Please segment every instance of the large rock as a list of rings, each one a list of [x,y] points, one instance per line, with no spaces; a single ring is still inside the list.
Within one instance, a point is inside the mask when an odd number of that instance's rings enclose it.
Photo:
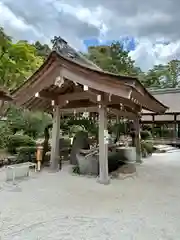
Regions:
[[[135,162],[136,160],[136,148],[134,147],[118,147],[116,151],[119,153],[119,158],[121,161],[130,162]]]
[[[79,153],[80,149],[90,149],[89,141],[88,137],[88,133],[83,131],[79,131],[75,136],[73,140],[72,147],[70,155],[70,164],[75,165],[77,165],[78,161],[77,160],[77,154]]]
[[[79,167],[80,173],[81,174],[94,175],[98,176],[99,174],[99,156],[96,154],[90,153],[90,152],[86,154],[85,153],[83,154],[81,150],[76,156],[77,159],[77,163]],[[124,158],[121,157],[123,156],[122,151],[120,152],[112,151],[114,152],[108,152],[108,167],[109,173],[116,171],[127,162],[127,159],[124,155]]]
[[[89,149],[88,133],[84,132],[80,131],[82,132],[78,132],[74,138],[71,152],[70,161],[71,164],[80,166],[79,167],[80,173],[83,174],[98,175],[99,173],[99,157],[96,151],[96,155],[90,150],[83,153],[82,149]],[[135,159],[135,148],[124,148],[122,147],[117,150],[109,151],[108,154],[108,167],[109,173],[113,172],[117,170],[122,166],[128,162],[134,161]]]
[[[92,155],[84,156],[83,154],[79,153],[77,155],[77,159],[80,172],[80,174],[89,175],[94,175],[98,176],[99,172],[99,159],[97,155]]]

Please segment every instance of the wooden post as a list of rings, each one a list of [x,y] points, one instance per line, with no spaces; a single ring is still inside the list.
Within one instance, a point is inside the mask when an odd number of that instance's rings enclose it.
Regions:
[[[137,117],[134,121],[135,135],[135,139],[136,155],[136,162],[138,163],[142,163],[141,156],[141,142],[140,131],[140,127],[139,118],[137,115]]]
[[[99,107],[99,177],[98,182],[102,184],[106,184],[106,185],[110,183],[110,181],[108,169],[108,143],[106,138],[107,132],[107,110],[105,106],[101,105]]]
[[[178,133],[177,135],[177,116],[175,113],[174,118],[174,127],[173,136],[173,140],[175,140],[176,141]]]
[[[154,125],[155,119],[155,115],[152,115],[152,134],[153,140],[155,136],[154,135]]]
[[[59,145],[60,129],[60,110],[59,106],[55,106],[53,120],[52,136],[52,140],[51,155],[51,166],[50,166],[52,171],[58,171],[59,169],[59,157],[60,159],[59,152]]]

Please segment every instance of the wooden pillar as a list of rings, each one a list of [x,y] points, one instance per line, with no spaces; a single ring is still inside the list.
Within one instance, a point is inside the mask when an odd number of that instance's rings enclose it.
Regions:
[[[59,157],[60,159],[59,152],[59,145],[60,129],[60,110],[59,106],[55,106],[54,109],[53,123],[52,134],[52,140],[51,155],[50,166],[52,171],[58,171],[59,169]]]
[[[174,118],[174,126],[173,135],[173,139],[176,140],[178,134],[177,133],[177,116],[175,113]]]
[[[180,138],[180,126],[179,119],[178,117],[177,130],[177,137]],[[178,114],[177,116],[179,116]]]
[[[109,184],[110,182],[109,174],[108,169],[108,143],[106,138],[107,136],[107,110],[105,106],[101,105],[99,107],[99,177],[98,182],[102,184]]]
[[[155,136],[154,129],[154,125],[155,119],[155,115],[152,115],[152,135],[153,139],[155,137],[154,134]]]
[[[136,162],[138,163],[142,163],[141,156],[141,141],[140,132],[140,128],[139,117],[137,117],[134,121],[135,135],[135,139],[136,155]]]

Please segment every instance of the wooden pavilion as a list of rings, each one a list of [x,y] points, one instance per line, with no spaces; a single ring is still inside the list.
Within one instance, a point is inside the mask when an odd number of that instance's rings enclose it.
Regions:
[[[180,89],[178,88],[166,88],[164,89],[149,90],[151,94],[165,105],[168,106],[168,110],[164,113],[158,113],[152,112],[145,110],[142,112],[142,116],[141,120],[142,124],[151,124],[152,126],[152,131],[153,133],[154,126],[157,125],[163,127],[163,125],[165,125],[169,126],[173,129],[172,134],[172,139],[170,140],[174,140],[178,137],[180,137],[180,104],[179,106],[180,100]]]
[[[139,119],[142,109],[144,109],[158,113],[164,113],[168,108],[151,95],[135,77],[121,76],[102,71],[101,69],[68,46],[67,42],[60,38],[58,38],[54,46],[52,51],[42,66],[20,87],[12,93],[14,103],[18,106],[26,108],[30,110],[41,110],[53,113],[52,147],[51,152],[51,166],[52,170],[57,170],[58,166],[60,118],[61,113],[70,112],[83,112],[87,111],[99,113],[99,163],[100,169],[99,182],[105,184],[109,183],[108,166],[108,154],[106,137],[107,133],[107,115],[108,111],[115,115],[130,119],[134,121],[136,132],[136,139],[137,161],[140,161],[140,134]]]

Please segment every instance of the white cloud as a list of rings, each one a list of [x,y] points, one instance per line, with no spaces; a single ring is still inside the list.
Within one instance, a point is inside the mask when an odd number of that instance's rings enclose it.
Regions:
[[[132,36],[136,38],[137,44],[136,49],[130,52],[130,54],[137,64],[146,70],[155,64],[164,63],[174,58],[180,58],[180,31],[177,27],[180,23],[179,12],[180,6],[180,2],[176,0],[161,0],[157,1],[153,0],[149,2],[140,0],[93,0],[89,1],[81,0],[30,0],[20,0],[16,1],[10,0],[0,0],[0,25],[4,27],[7,33],[17,39],[39,40],[43,42],[46,42],[55,35],[59,35],[64,38],[74,47],[81,50],[84,50],[83,40],[90,38],[97,38],[101,41],[107,40],[120,39],[124,36]],[[164,46],[164,42],[170,42]]]
[[[130,52],[130,56],[135,60],[137,65],[141,66],[141,68],[145,71],[149,70],[148,69],[153,67],[153,65],[164,64],[173,59],[180,59],[180,41],[170,42],[171,43],[165,45],[163,42],[157,42],[153,43],[153,42],[147,39],[142,39],[138,41],[137,46],[135,50]]]
[[[16,16],[13,12],[0,1],[0,26],[6,27],[5,28],[5,32],[6,30],[7,34],[11,35],[16,39],[28,39],[29,41],[33,41],[33,37],[36,36],[41,39],[43,37],[44,39],[44,35],[40,33],[32,26],[25,23],[21,17]],[[32,39],[31,37],[32,34]]]

